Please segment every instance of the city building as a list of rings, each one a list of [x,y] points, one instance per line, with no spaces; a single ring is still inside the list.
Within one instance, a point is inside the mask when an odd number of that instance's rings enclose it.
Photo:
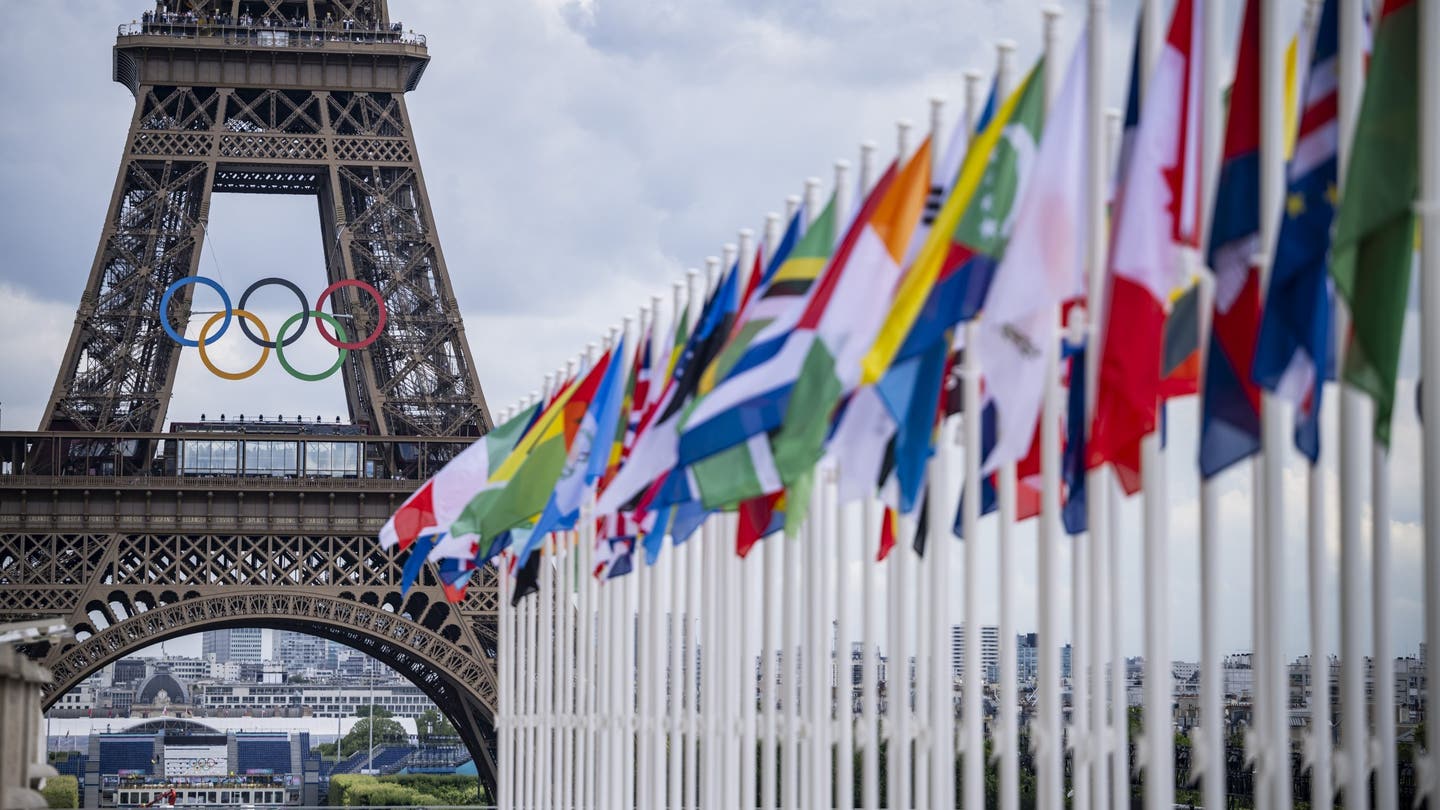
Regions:
[[[277,658],[283,665],[287,673],[298,673],[306,670],[319,671],[335,671],[338,661],[338,653],[334,642],[312,635],[290,631],[278,631],[276,638]]]
[[[997,626],[981,626],[980,645],[982,678],[988,682],[997,682],[999,677],[999,630]],[[963,676],[964,664],[964,649],[966,626],[962,623],[951,627],[951,652],[952,674],[956,676]]]
[[[203,682],[194,685],[191,691],[191,702],[207,713],[242,714],[249,712],[320,717],[347,717],[355,715],[357,708],[372,702],[395,715],[402,717],[417,717],[428,709],[437,708],[420,688],[405,682],[380,683],[372,687],[300,683],[225,683]]]
[[[222,630],[206,631],[202,634],[202,656],[207,658],[213,654],[217,662],[224,663],[233,661],[240,662],[260,662],[263,658],[263,639],[262,630],[258,628],[227,628]]]
[[[147,677],[148,671],[148,664],[145,660],[136,658],[125,658],[114,662],[109,685],[113,686],[125,684],[137,683]]]

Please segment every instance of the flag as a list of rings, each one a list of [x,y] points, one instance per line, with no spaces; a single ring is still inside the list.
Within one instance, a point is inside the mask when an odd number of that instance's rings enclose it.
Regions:
[[[1160,397],[1161,401],[1196,394],[1199,390],[1200,356],[1200,286],[1198,281],[1171,294],[1170,310],[1166,315],[1161,341]]]
[[[1097,403],[1088,444],[1088,468],[1110,463],[1128,492],[1139,490],[1140,440],[1157,428],[1160,388],[1161,338],[1170,292],[1181,284],[1187,252],[1198,244],[1200,191],[1199,169],[1201,54],[1200,8],[1204,0],[1178,0],[1164,48],[1147,91],[1115,222],[1110,262]]]
[[[1143,51],[1144,12],[1143,7],[1136,20],[1126,97],[1126,103],[1122,125],[1120,142],[1112,184],[1110,199],[1114,201],[1118,199],[1119,193],[1130,166],[1136,134],[1139,128],[1141,95],[1140,85]]]
[[[897,543],[898,527],[898,517],[894,509],[887,506],[882,513],[880,539],[876,562],[884,561],[888,554]]]
[[[519,605],[520,600],[539,591],[539,574],[542,555],[531,555],[525,565],[513,567],[514,582],[511,597],[511,607]]]
[[[597,484],[597,489],[604,489],[618,472],[632,450],[652,392],[657,401],[664,381],[657,381],[652,387],[652,339],[657,329],[653,319],[646,330],[644,339],[638,342],[621,406],[616,435],[607,468]],[[610,563],[611,538],[633,537],[637,527],[632,510],[621,511],[596,515],[593,551],[595,576],[600,576]]]
[[[900,264],[921,214],[930,180],[931,141],[927,138],[888,187],[877,189],[858,216],[824,274],[817,281],[800,320],[781,353],[796,365],[784,422],[771,442],[776,466],[782,482],[789,488],[809,474],[819,459],[837,401],[861,381],[861,361],[875,341],[884,320],[901,271]],[[797,496],[786,519],[794,522],[805,508]]]
[[[828,256],[833,237],[833,205],[828,207],[808,233],[815,233],[815,238],[801,243],[805,208],[797,209],[767,264],[761,265],[761,250],[756,250],[755,271],[751,273],[750,286],[724,346],[702,376],[698,392],[702,396],[709,394],[721,380],[726,380],[760,333],[791,310],[798,310],[799,303]],[[815,250],[815,242],[825,241],[822,256],[797,255],[795,264],[791,266],[789,259],[797,247],[807,253]],[[776,283],[782,271],[784,276]]]
[[[1260,318],[1259,270],[1251,263],[1259,248],[1260,208],[1260,0],[1247,0],[1242,25],[1235,81],[1232,86],[1211,230],[1208,261],[1216,282],[1202,396],[1199,464],[1202,477],[1210,477],[1260,450],[1260,393],[1251,372]]]
[[[834,196],[823,211],[810,225],[781,262],[768,272],[769,278],[739,330],[722,352],[720,364],[729,364],[726,374],[709,389],[685,418],[679,449],[680,464],[688,466],[747,441],[758,433],[775,429],[783,415],[782,402],[776,401],[784,390],[773,390],[765,373],[799,318],[814,281],[824,269],[834,248],[837,214]],[[717,490],[727,477],[723,473],[714,490],[707,485],[712,480],[701,472],[699,484],[707,503],[734,502],[739,499]],[[790,228],[798,229],[802,211],[798,213]],[[731,364],[726,355],[738,353],[740,358]],[[736,454],[732,461],[743,465],[746,460]]]
[[[742,501],[737,508],[738,518],[736,549],[738,556],[744,558],[759,540],[783,529],[785,513],[785,492],[783,490]]]
[[[971,317],[985,296],[993,266],[1004,251],[1016,201],[1035,156],[1035,143],[1043,122],[1043,64],[1032,71],[976,140],[960,169],[949,198],[934,219],[933,227],[900,285],[886,318],[865,359],[863,385],[852,397],[831,447],[840,462],[842,496],[854,497],[873,487],[876,468],[887,460],[894,473],[893,501],[905,515],[914,510],[923,487],[926,463],[933,452],[934,427],[944,380],[950,330],[960,317]],[[973,307],[956,307],[956,291],[972,286],[966,280],[973,280],[973,290],[960,298],[974,301]]]
[[[985,366],[986,398],[996,407],[996,442],[985,458],[980,471],[985,475],[1028,455],[1045,396],[1047,356],[1059,351],[1058,308],[1063,301],[1083,295],[1090,215],[1086,205],[1089,154],[1087,116],[1088,37],[1082,32],[1037,151],[1031,140],[1031,177],[1014,214],[1014,228],[988,295],[978,333],[977,350]]]
[[[538,542],[551,532],[573,529],[578,519],[582,497],[605,467],[605,455],[597,448],[591,453],[596,437],[613,435],[618,419],[622,393],[619,377],[623,366],[624,342],[623,336],[618,347],[606,353],[591,371],[590,377],[604,370],[596,389],[585,409],[571,444],[565,465],[545,506],[532,531],[532,542],[522,550],[520,564],[524,563]]]
[[[450,461],[405,500],[380,531],[380,542],[383,548],[407,548],[422,532],[435,527],[447,527],[476,493],[486,486],[491,470],[498,468],[531,423],[538,410],[538,405],[532,405],[478,439]],[[474,537],[462,536],[461,540],[468,544]]]
[[[492,478],[504,482],[504,486],[482,492],[468,504],[449,529],[453,533],[475,533],[483,542],[536,518],[543,509],[564,467],[568,453],[590,400],[598,386],[601,370],[598,366],[582,379],[573,382],[560,391]]]
[[[1338,292],[1346,301],[1351,313],[1351,330],[1344,359],[1343,380],[1369,394],[1375,402],[1374,436],[1377,443],[1388,447],[1395,386],[1415,242],[1414,202],[1418,194],[1419,160],[1418,88],[1419,84],[1419,4],[1411,0],[1386,0],[1375,28],[1373,52],[1335,228],[1330,270]]]
[[[1331,364],[1332,293],[1327,265],[1338,180],[1338,0],[1326,0],[1315,36],[1295,150],[1287,168],[1287,190],[1252,371],[1254,381],[1295,406],[1294,444],[1314,464],[1319,459],[1319,416],[1324,379]]]
[[[1062,486],[1065,496],[1062,508],[1062,519],[1067,534],[1074,535],[1086,532],[1088,527],[1088,508],[1086,500],[1085,438],[1086,376],[1087,346],[1082,342],[1073,352],[1069,358],[1065,448],[1062,458]]]
[[[443,531],[432,530],[421,534],[416,538],[403,568],[400,587],[403,597],[415,582],[422,567],[428,556],[429,552],[443,536]]]
[[[680,422],[697,389],[704,371],[723,345],[738,309],[738,266],[731,269],[703,309],[695,329],[686,340],[655,410],[646,417],[629,458],[601,494],[596,507],[598,514],[604,515],[616,510],[644,492],[677,466]],[[677,496],[664,499],[658,505],[681,501]]]
[[[935,341],[944,340],[948,329],[958,322],[973,318],[982,306],[1008,229],[1005,225],[1019,191],[1018,177],[1035,155],[1034,145],[1043,117],[1043,65],[1042,59],[972,142],[947,200],[934,220],[929,236],[895,292],[894,300],[863,359],[863,383],[875,383],[893,363],[926,351]],[[1029,137],[1015,140],[1012,121]]]

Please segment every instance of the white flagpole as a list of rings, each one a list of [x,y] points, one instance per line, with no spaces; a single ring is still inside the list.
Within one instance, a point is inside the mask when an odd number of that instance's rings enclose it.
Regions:
[[[1308,564],[1310,675],[1312,690],[1308,700],[1311,728],[1307,744],[1306,760],[1311,769],[1310,807],[1314,810],[1331,810],[1333,799],[1332,754],[1329,658],[1326,651],[1329,612],[1327,591],[1328,555],[1324,518],[1327,496],[1323,467],[1317,464],[1307,470],[1307,500],[1308,522],[1307,528]]]
[[[961,361],[963,455],[965,492],[960,503],[963,539],[963,600],[961,621],[965,634],[963,643],[962,704],[959,748],[963,776],[962,807],[979,807],[984,801],[983,687],[979,672],[979,605],[978,526],[980,502],[980,369],[978,325],[973,319],[963,325],[965,344]],[[1016,704],[1014,679],[1006,686],[1003,671],[1006,652],[1014,661],[1014,638],[1005,639],[1004,622],[1010,617],[1003,608],[1006,584],[1003,559],[1006,552],[1002,538],[1001,607],[1001,642],[1000,728],[995,741],[1000,764],[1000,792],[1002,810],[1014,810],[1018,783],[1007,789],[1006,763],[1008,758],[1012,772],[1016,764],[1014,723]],[[981,74],[973,70],[965,72],[964,119],[968,137],[972,137],[981,111],[979,98]],[[1006,81],[1007,42],[998,46],[997,83]],[[1005,729],[1008,704],[1011,723],[1008,733]],[[953,665],[947,661],[947,670],[953,682]]]
[[[1142,439],[1144,574],[1145,657],[1143,706],[1144,714],[1143,734],[1139,747],[1145,770],[1145,810],[1170,810],[1174,803],[1173,756],[1173,737],[1171,730],[1172,675],[1169,660],[1169,594],[1166,584],[1169,565],[1168,553],[1166,483],[1159,429]]]
[[[1261,436],[1263,454],[1257,469],[1261,476],[1259,508],[1264,531],[1255,537],[1264,554],[1263,611],[1256,605],[1266,622],[1265,645],[1256,651],[1266,661],[1257,676],[1266,678],[1265,697],[1270,706],[1261,708],[1266,730],[1262,738],[1267,755],[1260,759],[1260,770],[1266,773],[1272,807],[1289,808],[1291,793],[1288,674],[1283,647],[1285,612],[1285,539],[1283,470],[1288,441],[1283,401],[1269,393],[1262,393]],[[1259,264],[1262,290],[1267,288],[1284,189],[1284,34],[1280,26],[1278,0],[1263,0],[1260,9],[1261,35],[1261,140]]]
[[[594,764],[597,757],[593,743],[594,715],[593,691],[594,687],[595,637],[592,611],[594,587],[594,491],[590,490],[582,497],[578,529],[579,559],[582,564],[579,576],[577,643],[577,695],[579,703],[577,723],[577,745],[576,754],[579,771],[576,807],[581,808],[594,804]]]
[[[1110,789],[1112,810],[1128,810],[1130,806],[1130,766],[1129,748],[1127,662],[1123,647],[1124,627],[1122,607],[1126,580],[1120,541],[1119,491],[1110,471],[1102,469],[1090,477],[1089,482],[1094,488],[1093,503],[1102,503],[1105,516],[1103,531],[1095,529],[1097,545],[1104,543],[1104,565],[1108,586],[1107,615],[1103,618],[1108,624],[1109,693],[1109,737],[1105,745],[1110,758]],[[1115,109],[1107,109],[1105,115],[1105,182],[1114,177],[1121,134],[1121,112]],[[1098,377],[1104,314],[1101,310],[1093,316],[1094,357],[1089,360],[1096,384],[1092,389],[1091,397],[1098,397]],[[1103,292],[1105,280],[1092,280]],[[1103,310],[1104,299],[1102,292],[1096,308]]]
[[[573,662],[570,656],[571,645],[569,635],[571,626],[570,583],[569,571],[571,561],[567,532],[555,532],[555,537],[558,586],[555,591],[556,617],[556,661],[553,673],[556,697],[555,724],[557,770],[556,807],[567,808],[571,804],[570,781],[572,748],[570,738],[570,678],[573,671]]]
[[[851,810],[855,805],[854,780],[854,714],[851,655],[851,638],[853,634],[849,619],[849,569],[854,557],[854,539],[844,506],[838,497],[838,469],[827,484],[827,509],[835,540],[834,554],[836,585],[832,609],[837,617],[837,630],[835,638],[835,679],[834,696],[837,742],[836,755],[836,806],[838,810]],[[841,167],[837,165],[837,180],[843,180]]]
[[[542,591],[538,596],[541,601],[541,621],[538,629],[542,655],[540,719],[542,734],[542,760],[552,764],[542,776],[542,803],[547,806],[554,806],[556,797],[556,773],[553,765],[556,759],[555,708],[555,618],[554,603],[556,590],[555,549],[552,535],[542,540],[543,555],[541,562],[542,575],[541,582]]]
[[[1394,660],[1390,639],[1390,567],[1391,563],[1390,530],[1389,455],[1387,448],[1375,442],[1372,455],[1372,502],[1371,507],[1373,626],[1372,693],[1374,734],[1373,757],[1376,772],[1374,793],[1376,810],[1397,810],[1398,804],[1395,703]]]
[[[1324,467],[1319,463],[1307,466],[1307,582],[1311,691],[1307,701],[1310,729],[1303,745],[1302,772],[1307,765],[1311,772],[1309,803],[1312,810],[1332,810],[1334,789],[1331,720],[1329,658],[1327,654],[1328,610],[1327,578],[1329,557],[1325,521],[1327,490]],[[1323,0],[1307,0],[1305,34],[1313,37],[1318,26]],[[1309,67],[1297,64],[1298,71]],[[1323,379],[1316,384],[1323,386]]]
[[[654,789],[654,776],[664,773],[663,764],[657,767],[655,760],[657,755],[663,756],[663,751],[656,744],[652,734],[659,725],[652,709],[657,689],[654,667],[658,659],[652,637],[652,631],[656,623],[652,621],[656,608],[655,582],[659,572],[655,565],[640,564],[631,576],[637,580],[638,609],[633,623],[636,628],[635,714],[637,719],[635,734],[637,747],[634,768],[636,775],[636,806],[642,810],[654,810],[658,797]]]
[[[866,810],[878,810],[880,803],[879,792],[878,663],[875,614],[879,608],[877,591],[878,566],[870,555],[870,537],[877,537],[875,515],[876,497],[868,493],[863,500],[859,556],[862,580],[862,612],[861,616],[862,638],[861,660],[862,672],[860,742],[862,753],[862,807]]]
[[[1032,748],[1036,753],[1038,806],[1043,810],[1058,810],[1064,805],[1065,780],[1061,693],[1061,650],[1058,609],[1060,536],[1058,521],[1060,506],[1060,479],[1058,375],[1058,346],[1046,346],[1046,378],[1040,428],[1042,483],[1042,499],[1039,517],[1038,578],[1038,650],[1037,720],[1032,735]],[[1044,13],[1044,36],[1048,75],[1057,70],[1057,27],[1060,14],[1059,9],[1045,8]],[[1047,81],[1047,98],[1054,83]]]
[[[703,775],[700,762],[702,719],[700,704],[701,696],[699,625],[702,600],[701,573],[703,548],[696,544],[703,541],[704,530],[702,526],[700,538],[693,538],[682,547],[686,563],[686,579],[685,594],[687,602],[685,618],[685,690],[689,710],[685,784],[686,804],[694,809],[701,806],[701,778],[709,779],[709,775]],[[692,292],[694,274],[690,275]],[[675,310],[678,318],[679,308]]]
[[[536,643],[535,595],[531,593],[530,598],[522,598],[520,605],[524,618],[524,631],[523,635],[525,670],[525,698],[523,727],[525,736],[522,765],[528,766],[521,774],[525,784],[523,807],[539,807],[537,770],[534,766],[538,759],[538,740],[535,726],[538,673]]]
[[[500,692],[499,709],[496,722],[499,745],[499,776],[497,780],[497,806],[503,810],[512,810],[514,803],[512,791],[513,763],[513,747],[512,742],[513,728],[512,709],[514,684],[511,676],[514,660],[512,652],[514,632],[512,624],[514,617],[509,605],[510,582],[508,576],[497,567],[497,578],[499,609],[497,657]],[[476,573],[483,580],[486,572],[482,569]],[[337,737],[337,751],[340,742]]]
[[[907,624],[914,628],[915,642],[913,653],[915,664],[913,684],[913,710],[909,713],[912,744],[912,805],[918,809],[932,806],[930,795],[930,771],[932,747],[928,727],[930,712],[930,675],[929,652],[933,612],[930,608],[930,591],[925,556],[916,552],[907,564],[913,577],[913,585],[906,593]],[[927,485],[934,466],[927,464]],[[917,525],[916,542],[923,542],[918,533],[921,528]],[[929,539],[930,531],[927,525],[925,541]]]
[[[701,630],[702,644],[702,710],[704,714],[704,773],[701,786],[708,807],[720,807],[731,782],[726,769],[725,730],[723,726],[726,717],[725,652],[721,622],[721,598],[726,589],[718,539],[720,532],[717,519],[712,516],[706,520],[702,529],[701,549],[711,576],[702,580]],[[705,288],[695,312],[703,311],[703,302],[715,288],[723,265],[727,267],[734,254],[734,247],[726,244],[722,249],[724,258],[706,257]]]
[[[830,609],[836,617],[834,656],[834,701],[836,748],[835,806],[839,810],[850,810],[854,805],[854,754],[855,750],[850,655],[850,639],[853,634],[849,621],[849,605],[848,572],[854,544],[838,490],[839,471],[838,467],[830,469],[825,491],[827,499],[825,507],[834,545],[829,552],[833,555],[835,584]],[[846,192],[850,162],[840,158],[834,162],[834,186],[839,208],[843,209],[848,199]]]
[[[799,753],[801,712],[799,700],[797,656],[800,631],[800,604],[802,549],[796,547],[799,541],[788,531],[770,540],[777,554],[777,565],[781,579],[778,595],[780,602],[781,646],[780,709],[783,713],[783,739],[779,780],[781,796],[779,806],[787,808],[799,806],[801,770]],[[804,202],[807,225],[814,222],[820,179],[811,177],[805,181]]]
[[[754,613],[754,601],[750,596],[752,590],[750,578],[746,576],[746,561],[736,554],[736,544],[739,519],[736,513],[725,513],[721,522],[723,529],[720,552],[729,573],[728,599],[730,606],[724,626],[728,635],[727,659],[730,683],[727,693],[734,708],[731,738],[728,747],[735,761],[732,767],[739,806],[753,807],[756,797],[755,753],[756,749],[755,690],[753,660],[750,656],[750,626]],[[753,267],[756,253],[753,230],[746,228],[738,232],[738,259],[742,278],[746,278]]]
[[[624,611],[624,582],[608,578],[600,594],[600,622],[603,656],[601,669],[605,690],[605,713],[602,720],[602,727],[605,731],[605,742],[602,746],[602,769],[599,774],[605,785],[605,803],[612,807],[620,807],[625,789],[621,779],[621,768],[626,766],[621,756],[621,718],[624,704],[621,699],[621,667],[625,660],[624,637],[622,633],[621,616]]]
[[[830,785],[832,771],[830,759],[828,697],[828,660],[827,649],[831,628],[827,609],[829,602],[826,586],[829,568],[824,565],[822,550],[832,547],[825,534],[826,524],[824,489],[827,471],[818,468],[812,473],[814,477],[806,537],[808,626],[806,654],[802,662],[806,677],[805,691],[808,735],[809,786],[806,804],[813,807],[830,807]]]
[[[886,638],[888,649],[886,722],[888,807],[909,810],[910,793],[909,789],[908,724],[909,675],[903,638],[906,631],[903,621],[902,596],[908,587],[903,561],[906,551],[904,545],[914,521],[903,519],[903,530],[897,530],[896,545],[890,551],[885,563],[888,577],[886,615],[887,619]]]
[[[905,607],[910,588],[910,556],[913,552],[900,536],[888,560],[890,574],[888,642],[892,651],[888,709],[892,720],[888,754],[891,764],[893,805],[906,810],[912,806],[911,729],[911,686],[907,632],[909,628]],[[903,161],[909,150],[909,135],[912,124],[908,120],[897,121],[897,161]]]
[[[673,547],[657,564],[655,592],[651,634],[654,656],[653,671],[655,679],[653,744],[658,748],[653,754],[654,768],[653,781],[654,801],[659,808],[678,808],[680,795],[681,751],[677,732],[679,715],[679,674],[680,650],[674,634],[678,628],[679,614],[677,595],[680,591],[678,576],[679,549]]]
[[[1086,132],[1088,150],[1086,159],[1089,167],[1087,190],[1088,227],[1086,353],[1085,378],[1085,429],[1087,438],[1097,396],[1102,316],[1108,249],[1106,198],[1110,174],[1106,148],[1106,133],[1103,103],[1107,39],[1106,0],[1089,0]],[[1109,485],[1108,472],[1102,468],[1086,473],[1086,501],[1090,583],[1089,602],[1090,693],[1091,711],[1088,751],[1094,809],[1108,810],[1110,791],[1109,757],[1112,733],[1107,712],[1106,663],[1110,649],[1108,615],[1107,521],[1105,491]]]
[[[1434,44],[1440,41],[1440,10],[1433,1],[1419,5],[1419,42],[1426,43],[1419,55],[1420,198],[1416,204],[1422,241],[1420,255],[1421,379],[1428,382],[1422,389],[1422,423],[1429,428],[1422,433],[1422,502],[1424,510],[1424,568],[1423,575],[1428,705],[1432,705],[1440,691],[1440,518],[1433,512],[1440,503],[1440,442],[1429,431],[1440,428],[1440,403],[1436,386],[1440,386],[1440,51]],[[1427,724],[1423,793],[1432,807],[1440,802],[1440,723],[1432,718]]]
[[[879,786],[879,755],[881,735],[879,709],[879,661],[876,616],[880,609],[878,587],[881,570],[871,554],[870,538],[875,537],[877,545],[879,536],[874,511],[878,501],[873,493],[867,493],[862,504],[862,526],[859,552],[862,580],[862,643],[861,738],[858,744],[862,750],[862,807],[866,810],[878,810],[881,800]],[[874,143],[866,142],[860,146],[858,198],[863,200],[873,180]]]
[[[684,751],[682,726],[685,700],[684,627],[683,622],[685,599],[682,565],[689,551],[682,547],[673,549],[664,559],[668,589],[668,632],[666,636],[668,654],[666,747],[668,754],[667,808],[678,810],[683,806],[683,775]]]
[[[1369,450],[1369,432],[1372,414],[1369,399],[1349,385],[1338,384],[1340,405],[1340,520],[1341,708],[1342,741],[1336,757],[1336,777],[1342,784],[1346,810],[1366,810],[1369,805],[1368,726],[1365,686],[1364,607],[1363,491]],[[1339,176],[1343,184],[1349,161],[1364,84],[1364,16],[1362,0],[1340,0],[1338,121],[1339,139]],[[1343,353],[1349,329],[1349,314],[1342,301],[1337,300],[1335,333]]]
[[[953,443],[943,419],[934,454],[929,462],[928,491],[930,513],[926,563],[928,599],[921,605],[929,610],[927,729],[929,744],[929,806],[951,808],[955,806],[955,775],[953,677],[949,657],[949,634],[951,623],[951,609],[949,581],[951,531],[943,505],[947,503],[950,481],[947,466],[947,451]],[[931,99],[931,136],[932,148],[938,148],[942,133],[943,99]]]
[[[1199,779],[1204,803],[1208,806],[1220,806],[1224,803],[1227,766],[1224,751],[1225,738],[1222,703],[1223,688],[1222,653],[1219,646],[1219,562],[1221,552],[1219,530],[1219,488],[1211,481],[1202,477],[1199,484],[1201,670],[1200,675],[1200,723],[1193,740],[1195,753],[1192,780]],[[1224,122],[1221,95],[1221,4],[1212,0],[1202,7],[1202,108],[1203,144],[1201,153],[1202,211],[1208,214],[1213,211]],[[1201,329],[1199,338],[1202,354],[1208,350],[1213,294],[1212,276],[1206,273],[1201,283],[1200,294]],[[1201,245],[1208,245],[1213,216],[1203,216]]]

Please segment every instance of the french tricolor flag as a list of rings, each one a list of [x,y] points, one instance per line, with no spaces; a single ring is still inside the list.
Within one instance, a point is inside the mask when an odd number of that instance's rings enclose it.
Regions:
[[[1088,448],[1087,468],[1111,464],[1128,493],[1140,489],[1140,440],[1157,429],[1161,371],[1161,338],[1171,292],[1183,284],[1199,241],[1201,194],[1200,168],[1202,49],[1201,0],[1178,0],[1164,47],[1147,88],[1113,231],[1098,397]]]

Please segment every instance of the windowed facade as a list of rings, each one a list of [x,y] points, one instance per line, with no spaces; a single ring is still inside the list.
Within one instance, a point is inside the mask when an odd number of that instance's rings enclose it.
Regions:
[[[359,473],[360,444],[352,442],[339,442],[311,441],[305,443],[305,475],[323,477],[357,477]]]
[[[223,440],[186,440],[182,442],[180,475],[235,475],[238,470],[238,442]]]
[[[250,440],[245,442],[244,451],[244,471],[246,475],[280,477],[298,475],[298,441],[266,441]]]

